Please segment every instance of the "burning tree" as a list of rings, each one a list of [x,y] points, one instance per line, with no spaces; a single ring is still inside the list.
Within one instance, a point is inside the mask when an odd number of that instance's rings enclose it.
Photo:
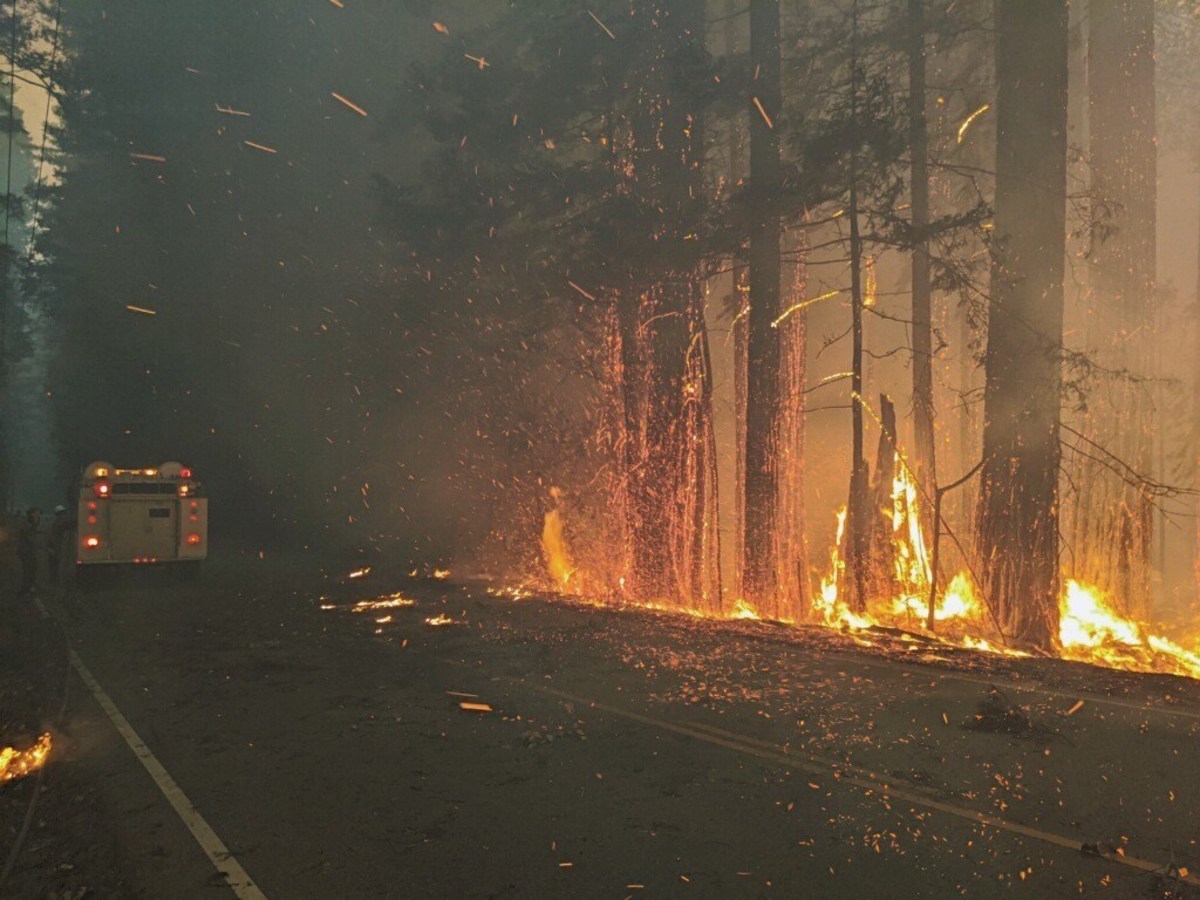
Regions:
[[[705,199],[701,179],[704,110],[713,101],[715,84],[703,44],[704,19],[697,3],[605,4],[586,11],[566,3],[508,10],[472,39],[469,66],[456,46],[433,68],[414,73],[411,104],[439,145],[421,190],[389,188],[387,207],[390,224],[422,256],[436,260],[447,290],[466,290],[459,273],[470,271],[475,284],[512,291],[527,314],[553,309],[559,320],[573,319],[583,342],[582,355],[601,379],[590,403],[601,478],[594,478],[617,529],[604,540],[594,533],[595,556],[617,561],[608,587],[634,599],[674,603],[717,604],[715,513],[709,375],[700,286]]]

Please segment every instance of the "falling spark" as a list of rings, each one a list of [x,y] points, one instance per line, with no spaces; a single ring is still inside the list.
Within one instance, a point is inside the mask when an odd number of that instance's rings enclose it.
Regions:
[[[754,104],[764,121],[769,130],[774,130],[774,124],[771,118],[768,114],[759,98],[756,96],[752,98]]]
[[[425,618],[425,624],[437,627],[455,624],[456,621],[442,613],[434,617]]]
[[[351,101],[342,95],[336,92],[331,92],[331,96],[351,110],[365,118],[368,114],[365,109]]]
[[[444,580],[450,577],[450,570],[438,568],[432,572],[432,577],[439,580]]]
[[[278,153],[277,149],[264,145],[248,140],[244,140],[243,142],[246,146],[271,154],[276,154]]]
[[[490,64],[484,57],[477,57],[470,54],[464,53],[465,58],[474,62],[475,62],[480,70],[487,68]]]
[[[0,749],[0,784],[19,779],[30,774],[43,766],[51,750],[52,740],[50,733],[43,733],[32,746],[25,750],[17,750],[11,746]]]
[[[346,577],[351,580],[360,579],[368,575],[371,571],[371,566],[361,568],[351,571]]]
[[[439,21],[433,21],[433,28],[440,33],[444,35],[450,35],[450,30],[446,25]]]
[[[877,301],[877,276],[874,257],[869,257],[866,259],[865,274],[864,296],[863,305],[869,308],[875,306]]]
[[[489,704],[480,702],[470,702],[464,701],[459,704],[461,710],[472,712],[489,712],[494,711]]]
[[[240,110],[227,106],[223,106],[218,103],[215,106],[216,111],[223,114],[240,117],[249,117],[251,114],[247,111]]]
[[[130,304],[126,304],[126,308],[128,311],[147,316],[156,316],[158,311]]]
[[[590,301],[594,302],[596,301],[596,297],[574,282],[569,280],[568,279],[568,284],[581,295]]]
[[[839,290],[832,290],[814,298],[804,301],[795,304],[783,311],[771,324],[771,328],[778,328],[779,325],[795,313],[819,302],[838,296],[842,292]]]
[[[966,118],[960,126],[957,133],[957,143],[962,145],[967,131],[977,118],[978,118],[990,109],[990,103],[985,103]]]
[[[331,4],[340,9],[344,8],[344,3],[340,0],[330,0]]]
[[[588,10],[588,14],[597,25],[607,34],[609,38],[615,41],[616,37],[614,33],[590,10]]]
[[[160,163],[165,163],[167,160],[165,156],[140,152],[131,152],[129,154],[131,158]]]

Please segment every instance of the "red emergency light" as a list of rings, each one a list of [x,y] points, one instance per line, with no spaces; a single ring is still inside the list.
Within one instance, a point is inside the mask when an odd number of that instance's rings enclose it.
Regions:
[[[93,487],[94,493],[99,497],[105,498],[110,495],[111,487],[109,483],[101,481],[96,483]]]
[[[188,535],[186,539],[187,544],[194,546],[200,544],[202,539],[199,534],[194,533]]]
[[[99,536],[92,535],[85,538],[84,541],[84,546],[90,549],[96,549],[100,547],[101,541]]]

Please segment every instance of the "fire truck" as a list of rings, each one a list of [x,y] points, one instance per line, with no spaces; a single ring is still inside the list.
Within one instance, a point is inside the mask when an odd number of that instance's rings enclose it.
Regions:
[[[77,483],[76,576],[96,571],[95,567],[124,564],[149,565],[164,563],[187,564],[193,572],[207,555],[208,539],[208,509],[203,487],[190,468],[177,462],[166,462],[156,468],[130,469],[119,468],[100,460],[84,468]]]

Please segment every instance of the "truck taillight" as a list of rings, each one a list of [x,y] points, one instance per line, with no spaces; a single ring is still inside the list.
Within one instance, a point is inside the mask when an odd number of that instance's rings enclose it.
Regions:
[[[202,539],[199,534],[194,533],[187,536],[186,541],[189,545],[195,546],[200,544]]]
[[[92,535],[85,538],[83,543],[86,548],[91,549],[96,549],[100,547],[101,541],[99,536]]]
[[[90,525],[94,525],[98,524],[98,518],[95,514],[87,516],[87,523]]]
[[[180,477],[186,479],[190,479],[192,476],[192,470],[189,468],[182,468],[179,473]]]
[[[97,482],[93,487],[94,493],[99,497],[105,498],[110,495],[111,485],[106,482]]]
[[[180,497],[184,497],[188,496],[191,490],[191,485],[185,483],[179,485],[178,490],[178,494]]]

